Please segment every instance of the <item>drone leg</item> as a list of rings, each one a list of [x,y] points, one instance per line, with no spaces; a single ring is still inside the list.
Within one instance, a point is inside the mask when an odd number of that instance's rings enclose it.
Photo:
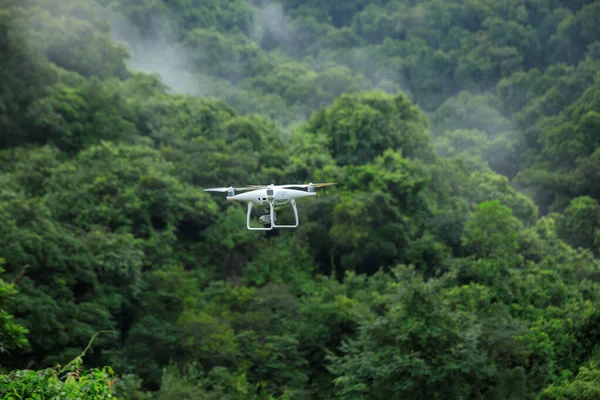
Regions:
[[[294,228],[298,227],[299,223],[299,220],[297,208],[295,199],[290,199],[290,203],[293,209],[295,217],[295,225],[275,225],[273,222],[273,227],[278,228]],[[272,223],[273,221],[273,214],[271,214]],[[272,212],[272,207],[271,210]]]
[[[261,230],[263,231],[268,230],[272,230],[274,226],[273,217],[273,207],[271,203],[270,202],[271,210],[271,226],[269,227],[262,227],[258,228],[252,227],[250,225],[251,213],[253,206],[253,202],[249,200],[248,204],[247,219],[247,229],[250,230]]]

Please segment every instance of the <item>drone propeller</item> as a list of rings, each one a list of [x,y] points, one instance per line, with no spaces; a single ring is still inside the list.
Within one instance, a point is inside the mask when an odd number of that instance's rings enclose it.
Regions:
[[[236,191],[251,190],[256,188],[252,187],[220,187],[218,188],[208,188],[203,190],[206,191],[225,192],[226,192],[232,189]]]
[[[294,184],[282,185],[279,187],[286,188],[295,187],[302,188],[315,187],[315,188],[328,186],[337,184],[335,183],[318,183],[312,184],[314,183],[311,183],[307,184]]]
[[[334,185],[337,183],[310,183],[308,184],[297,184],[275,185],[251,185],[252,188],[259,189],[264,189],[268,188],[272,186],[279,188],[289,188],[294,187],[303,188],[307,188],[311,186],[316,188],[318,187],[322,187],[327,186]]]

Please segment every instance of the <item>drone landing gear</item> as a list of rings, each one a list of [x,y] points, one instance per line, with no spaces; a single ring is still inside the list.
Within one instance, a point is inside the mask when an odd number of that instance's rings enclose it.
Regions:
[[[298,213],[295,199],[291,199],[290,203],[293,209],[296,221],[294,225],[275,225],[276,218],[276,214],[274,210],[274,206],[272,201],[269,201],[269,208],[270,213],[261,217],[261,219],[270,224],[270,226],[257,228],[258,227],[251,227],[250,224],[251,213],[254,203],[250,201],[248,202],[247,221],[247,228],[250,230],[271,230],[274,228],[294,228],[298,227],[299,223]]]

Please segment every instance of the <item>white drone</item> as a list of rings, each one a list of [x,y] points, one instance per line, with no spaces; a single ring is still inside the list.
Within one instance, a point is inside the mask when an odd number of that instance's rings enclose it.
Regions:
[[[266,185],[253,185],[245,187],[230,187],[212,188],[204,189],[205,191],[228,192],[226,199],[230,202],[236,201],[243,201],[248,202],[247,221],[247,228],[250,230],[271,230],[274,228],[296,228],[299,224],[296,202],[296,198],[302,198],[316,195],[315,188],[326,186],[333,185],[336,183],[310,183],[308,184]],[[290,203],[293,209],[296,221],[294,225],[276,225],[276,214],[275,210],[283,207]],[[251,212],[255,204],[263,207],[264,211],[269,213],[260,217],[258,221],[266,227],[250,227]],[[307,188],[307,191],[294,189],[289,188]],[[235,191],[245,191],[250,190],[244,193],[236,194]]]

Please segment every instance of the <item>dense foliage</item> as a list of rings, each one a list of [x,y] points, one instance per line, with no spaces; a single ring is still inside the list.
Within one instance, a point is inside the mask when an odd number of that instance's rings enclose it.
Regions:
[[[0,367],[0,398],[49,398],[58,393],[69,398],[178,399],[335,399],[442,398],[597,399],[600,395],[600,51],[600,1],[524,0],[375,0],[270,0],[137,0],[5,0],[0,3]],[[260,234],[245,229],[245,207],[203,191],[204,187],[308,181],[338,181],[309,200],[299,200],[300,227]],[[104,329],[118,334],[89,339]]]

